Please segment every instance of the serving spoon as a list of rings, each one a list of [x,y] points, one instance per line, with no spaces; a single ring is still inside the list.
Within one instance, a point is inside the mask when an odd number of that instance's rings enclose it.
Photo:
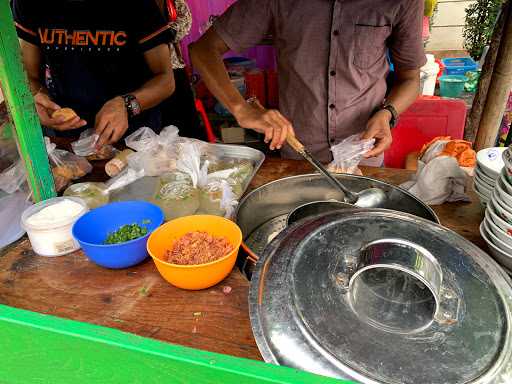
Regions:
[[[387,195],[382,189],[373,187],[357,192],[352,191],[347,188],[324,167],[322,163],[315,159],[300,141],[294,135],[287,135],[287,143],[299,154],[318,170],[331,184],[333,186],[343,192],[344,196],[344,202],[356,205],[357,207],[368,208],[382,207],[387,201]]]

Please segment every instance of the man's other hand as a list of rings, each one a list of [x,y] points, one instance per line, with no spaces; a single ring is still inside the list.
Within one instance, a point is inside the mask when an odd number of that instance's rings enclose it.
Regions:
[[[375,157],[381,154],[391,146],[392,142],[392,137],[390,123],[392,117],[390,112],[386,110],[380,110],[372,116],[368,122],[366,131],[362,134],[361,139],[370,139],[374,138],[376,140],[374,148],[365,154],[365,158]]]
[[[45,127],[54,129],[59,131],[63,131],[75,129],[85,126],[87,122],[76,115],[70,118],[60,117],[56,118],[52,118],[53,113],[62,108],[52,101],[46,93],[38,92],[34,97],[35,106],[41,123]]]

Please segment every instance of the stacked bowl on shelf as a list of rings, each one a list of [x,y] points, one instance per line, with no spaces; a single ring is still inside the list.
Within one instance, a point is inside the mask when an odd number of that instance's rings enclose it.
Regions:
[[[492,197],[493,191],[504,165],[503,154],[507,148],[503,147],[495,147],[481,150],[477,154],[477,165],[475,169],[474,185],[474,189],[479,198],[481,203],[484,207],[488,204]]]
[[[501,265],[512,272],[512,147],[510,148],[503,148],[501,157],[504,165],[497,178],[494,188],[491,192],[491,196],[488,202],[485,214],[485,218],[480,227],[480,231],[482,236],[488,245],[492,255]],[[478,186],[475,175],[475,191]]]

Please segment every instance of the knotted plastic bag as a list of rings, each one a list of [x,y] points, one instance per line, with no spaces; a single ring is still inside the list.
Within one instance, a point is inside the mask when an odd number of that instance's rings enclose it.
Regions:
[[[330,172],[337,173],[344,173],[362,175],[362,173],[359,168],[359,164],[364,157],[364,154],[371,150],[374,147],[375,139],[362,140],[359,134],[355,134],[345,139],[335,146],[331,147],[331,151],[333,155],[333,161],[329,164],[327,168]]]
[[[86,159],[65,150],[57,149],[55,144],[50,142],[49,138],[45,137],[45,141],[47,152],[55,182],[56,191],[61,191],[73,180],[79,179],[92,171],[93,167]]]
[[[125,139],[126,145],[137,152],[130,155],[127,159],[129,167],[137,171],[144,171],[145,176],[159,176],[174,171],[176,167],[177,156],[176,141],[178,138],[178,127],[170,126],[163,129],[159,136],[154,131],[147,127],[143,127],[132,134]]]
[[[89,160],[109,160],[115,156],[115,148],[111,145],[105,145],[98,149],[96,146],[99,136],[92,127],[84,131],[80,134],[79,139],[71,144],[74,153],[79,156],[85,157]]]

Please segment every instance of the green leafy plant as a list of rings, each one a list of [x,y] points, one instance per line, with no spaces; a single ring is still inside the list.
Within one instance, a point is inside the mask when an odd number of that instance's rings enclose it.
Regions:
[[[500,10],[505,0],[478,0],[466,8],[465,26],[463,32],[464,46],[474,60],[480,60],[485,46],[489,44],[491,40],[495,24]]]

